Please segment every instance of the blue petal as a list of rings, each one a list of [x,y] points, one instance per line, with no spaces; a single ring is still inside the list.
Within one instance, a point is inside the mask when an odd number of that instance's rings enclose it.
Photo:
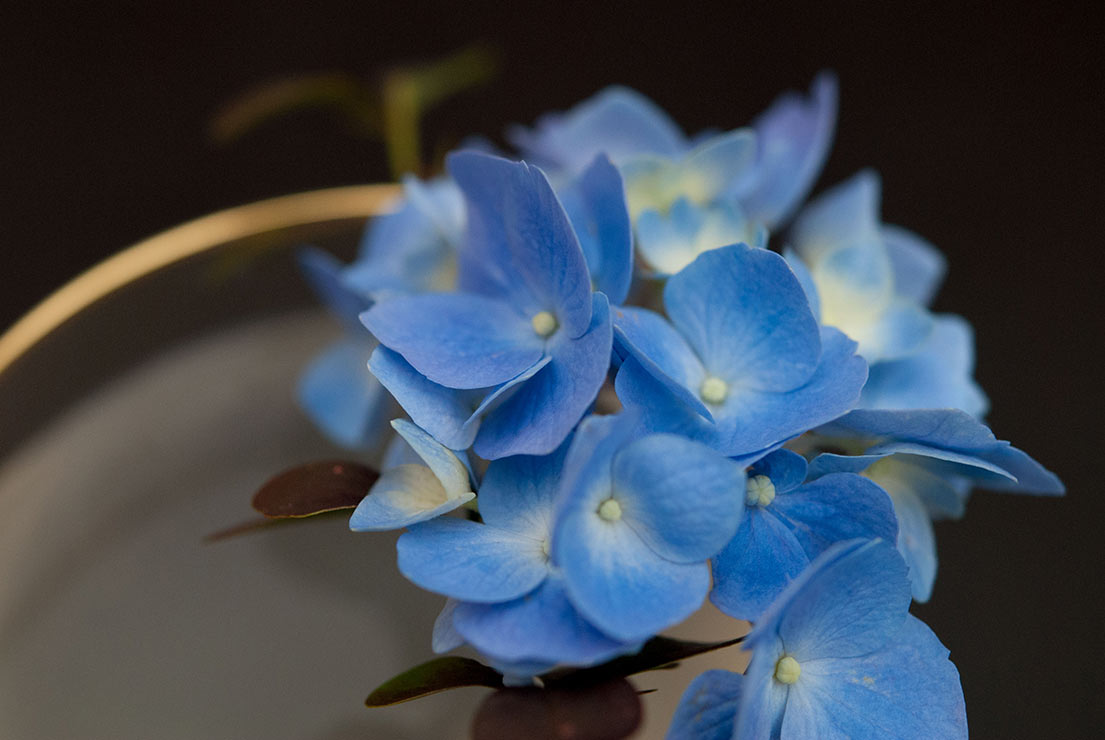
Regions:
[[[733,738],[742,740],[754,738],[770,738],[776,740],[780,737],[779,731],[788,699],[789,687],[774,679],[776,664],[783,652],[782,645],[778,638],[768,634],[757,644],[743,678]],[[748,648],[747,637],[744,648]]]
[[[821,314],[820,301],[815,282],[808,268],[794,250],[786,246],[783,251],[783,255],[801,285],[809,303],[811,311],[820,325],[821,322]]]
[[[807,462],[802,456],[789,450],[781,449],[771,453],[753,465],[749,473],[749,477],[761,475],[767,476],[771,481],[777,494],[785,493],[798,487],[807,477]]]
[[[878,321],[872,336],[863,338],[868,342],[859,351],[871,362],[907,356],[921,350],[934,328],[934,318],[928,311],[915,304],[902,300],[894,300],[887,308]]]
[[[776,497],[771,507],[793,531],[811,559],[833,543],[853,539],[882,539],[892,543],[898,535],[898,524],[890,498],[884,490],[868,479],[851,473],[835,473],[820,478],[793,491]]]
[[[818,557],[784,592],[758,622],[746,641],[748,645],[755,646],[779,636],[786,650],[800,662],[817,659],[859,657],[882,647],[902,625],[910,600],[906,566],[894,548],[885,542],[854,540],[832,546]]]
[[[434,219],[426,214],[416,199],[407,199],[396,212],[373,219],[367,231],[357,260],[344,271],[343,279],[350,287],[363,294],[375,296],[388,293],[405,293],[452,289],[455,256],[452,244],[444,238]]]
[[[650,153],[673,157],[686,149],[684,136],[677,126],[659,107],[639,93],[624,87],[609,87],[565,113],[549,114],[539,119],[533,131],[517,127],[508,132],[510,140],[529,157],[572,171],[579,171],[598,154],[605,153],[617,162],[626,157],[641,153]]]
[[[563,513],[557,525],[553,542],[554,561],[562,568],[570,600],[587,619],[608,635],[624,641],[643,640],[682,621],[700,607],[709,590],[710,574],[707,563],[677,564],[660,557],[640,538],[626,522],[608,522],[600,518],[588,501]]]
[[[320,300],[351,330],[359,334],[364,332],[358,318],[361,313],[368,309],[372,302],[370,297],[353,289],[341,276],[346,266],[327,252],[313,247],[306,247],[297,253],[299,267]]]
[[[435,620],[432,633],[432,650],[436,653],[445,653],[464,645],[464,639],[456,630],[453,624],[453,615],[460,602],[453,599],[447,599],[446,604]]]
[[[440,482],[430,469],[424,466],[407,464],[383,472],[368,494],[356,508],[350,518],[350,529],[354,531],[384,531],[396,529],[432,519],[457,508],[475,498],[475,493],[467,492],[455,498],[448,497]]]
[[[463,601],[494,603],[512,600],[528,593],[538,586],[548,575],[548,565],[542,550],[542,540],[459,518],[445,517],[414,526],[400,537],[397,544],[399,570],[408,579],[423,588]]]
[[[621,506],[622,518],[655,553],[672,562],[691,563],[703,561],[718,553],[735,535],[744,509],[745,477],[741,467],[704,446],[683,438],[669,435],[654,435],[630,443],[615,454],[612,465],[612,496]]]
[[[372,354],[369,360],[369,370],[396,399],[413,421],[450,449],[463,450],[471,446],[478,429],[478,420],[472,413],[481,401],[482,391],[446,388],[427,379],[396,353],[380,345]]]
[[[695,678],[685,691],[675,712],[664,740],[732,740],[734,723],[740,698],[743,677],[739,674],[723,670],[709,670]]]
[[[530,456],[520,455],[493,461],[485,473],[479,492],[479,507],[482,518],[488,524],[508,531],[548,539],[551,535],[553,501],[560,481],[567,445],[563,445],[552,454],[543,456]]]
[[[878,177],[873,171],[863,170],[851,178],[829,189],[810,202],[797,217],[789,232],[790,240],[807,264],[815,265],[827,254],[841,247],[863,244],[882,245],[879,236],[880,225],[879,210],[881,185]]]
[[[784,93],[754,123],[758,144],[758,157],[753,175],[749,178],[754,188],[741,198],[753,218],[771,227],[784,222],[808,193],[823,165],[832,142],[837,114],[837,81],[833,74],[823,71],[813,81],[808,99],[794,93]]]
[[[665,276],[677,273],[693,261],[702,252],[740,242],[764,248],[767,242],[767,231],[749,220],[737,205],[723,202],[699,206],[680,196],[664,215],[654,209],[647,209],[640,213],[636,221],[637,245],[653,276]]]
[[[883,649],[862,657],[846,660],[811,661],[803,664],[801,679],[791,689],[782,726],[783,737],[854,738],[872,737],[929,738],[936,740],[965,740],[968,736],[964,702],[958,671],[948,659],[948,651],[923,623],[910,616],[890,643]]]
[[[768,606],[809,563],[810,558],[794,535],[769,509],[750,507],[735,537],[712,561],[713,587],[709,598],[723,613],[738,619],[756,621]]]
[[[940,447],[965,451],[985,450],[991,448],[997,441],[992,432],[983,423],[964,412],[953,409],[895,410],[875,410],[865,409],[853,411],[819,430],[823,435],[910,441]]]
[[[584,666],[603,662],[618,655],[639,650],[639,644],[617,641],[603,634],[583,618],[566,597],[562,579],[550,576],[540,587],[522,598],[502,604],[461,603],[455,612],[454,623],[458,632],[476,648],[500,661],[562,663]]]
[[[893,268],[895,288],[896,293],[904,298],[924,306],[929,305],[936,294],[947,270],[946,259],[935,247],[917,235],[903,228],[890,225],[882,225],[880,232]]]
[[[617,375],[615,386],[619,397],[626,406],[641,411],[644,427],[651,431],[676,433],[698,440],[729,456],[762,450],[839,416],[854,406],[866,376],[866,363],[854,353],[855,345],[841,333],[829,328],[822,328],[823,354],[817,370],[807,384],[789,393],[766,393],[746,392],[732,393],[723,406],[714,410],[715,424],[686,411],[684,406],[665,400],[670,395],[656,389],[657,384],[645,374],[635,370],[632,363],[625,363]]]
[[[665,306],[672,322],[700,357],[708,372],[729,383],[759,390],[776,391],[790,390],[808,381],[818,364],[821,348],[817,324],[810,311],[808,300],[793,273],[781,257],[771,252],[741,244],[702,253],[694,262],[668,281],[664,293]]]
[[[625,301],[628,295],[633,274],[633,248],[631,227],[621,175],[605,155],[599,155],[587,168],[572,186],[560,192],[560,196],[583,250],[595,290],[603,292],[615,306]]]
[[[366,364],[373,345],[364,339],[348,339],[332,346],[315,358],[299,381],[298,396],[301,405],[315,423],[334,441],[349,448],[373,447],[379,442],[386,427],[384,423],[393,413],[394,407],[380,383],[368,373]]]
[[[930,599],[937,571],[937,558],[935,537],[929,512],[907,477],[882,475],[876,478],[891,498],[898,523],[897,547],[908,568],[913,600],[923,603]]]
[[[757,144],[755,135],[750,129],[737,129],[713,137],[700,144],[687,154],[680,165],[679,183],[682,194],[693,202],[703,204],[715,201],[728,189],[746,178],[757,156]]]
[[[860,356],[854,355],[855,343],[834,329],[825,326],[821,331],[822,349],[821,362],[810,380],[800,388],[786,393],[733,393],[721,410],[714,410],[717,428],[700,439],[728,455],[752,451],[800,434],[837,417],[854,407],[867,376],[867,365]]]
[[[970,325],[958,316],[940,315],[935,318],[931,333],[914,354],[895,360],[880,362],[871,366],[868,380],[861,397],[861,408],[906,409],[958,408],[975,417],[983,416],[987,407],[986,397],[972,378],[974,363],[974,341]]]
[[[362,316],[362,320],[383,345],[396,352],[431,381],[448,387],[467,389],[489,387],[508,381],[536,363],[544,353],[544,343],[534,330],[529,320],[501,301],[472,294],[427,294],[397,297],[378,303]]]
[[[595,292],[591,326],[585,335],[573,340],[554,335],[548,350],[551,361],[500,405],[485,415],[473,449],[486,460],[521,454],[549,454],[561,444],[594,401],[605,379],[610,363],[613,335],[608,302],[603,294]]]
[[[706,374],[701,362],[678,332],[658,314],[643,308],[623,307],[616,310],[614,324],[618,344],[646,371],[680,401],[705,418],[712,420],[712,415],[696,393],[691,390],[700,388]]]
[[[583,251],[564,210],[543,173],[529,165],[474,152],[458,152],[449,156],[447,162],[450,171],[464,193],[468,207],[468,228],[463,251],[462,269],[477,269],[485,274],[477,281],[483,286],[490,279],[517,310],[529,317],[543,311],[552,312],[563,331],[574,339],[586,332],[591,320],[591,281]]]
[[[468,471],[463,463],[452,450],[445,447],[416,425],[403,419],[396,419],[391,422],[391,426],[410,446],[439,480],[448,498],[456,498],[462,496],[471,490]]]

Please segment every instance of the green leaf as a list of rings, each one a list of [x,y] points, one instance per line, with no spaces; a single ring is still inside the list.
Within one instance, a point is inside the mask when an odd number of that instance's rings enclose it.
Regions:
[[[404,702],[453,688],[472,686],[496,688],[502,687],[502,677],[500,673],[476,660],[454,656],[435,659],[410,669],[392,678],[374,690],[365,701],[367,707],[380,707]]]
[[[584,687],[560,688],[508,688],[497,691],[483,701],[473,721],[472,736],[474,740],[515,740],[522,737],[528,740],[620,740],[629,736],[638,728],[642,715],[641,702],[635,689],[624,678]]]
[[[546,686],[583,685],[636,674],[647,671],[674,668],[678,662],[687,658],[738,644],[743,640],[743,636],[729,640],[717,642],[693,642],[664,637],[656,637],[648,641],[637,654],[620,657],[600,665],[581,669],[570,668],[558,669],[541,676]]]
[[[378,473],[370,468],[355,462],[333,460],[309,463],[282,472],[265,483],[254,496],[252,502],[253,508],[265,516],[278,519],[307,517],[326,512],[355,508],[366,495],[378,477]]]

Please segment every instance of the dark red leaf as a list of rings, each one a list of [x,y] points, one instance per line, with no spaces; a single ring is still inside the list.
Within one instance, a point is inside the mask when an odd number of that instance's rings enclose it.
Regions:
[[[365,496],[378,477],[378,473],[370,468],[358,463],[346,461],[321,461],[306,464],[282,472],[265,483],[253,497],[252,504],[254,509],[269,518],[291,518],[306,517],[330,511],[355,508]]]
[[[573,688],[508,688],[499,690],[485,699],[474,718],[472,733],[473,740],[615,740],[628,737],[638,728],[642,715],[641,704],[636,691],[626,679],[616,679],[608,682]]]

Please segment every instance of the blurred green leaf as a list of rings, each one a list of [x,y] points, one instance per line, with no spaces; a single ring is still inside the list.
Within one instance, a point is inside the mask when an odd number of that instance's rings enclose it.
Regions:
[[[408,670],[387,681],[372,692],[365,701],[366,706],[377,707],[392,705],[453,688],[476,686],[498,688],[502,686],[502,676],[498,672],[475,660],[456,656],[449,656],[435,659]]]

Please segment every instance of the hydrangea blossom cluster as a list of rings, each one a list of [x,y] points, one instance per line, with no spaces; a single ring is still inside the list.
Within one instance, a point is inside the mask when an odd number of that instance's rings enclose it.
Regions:
[[[358,260],[346,266],[319,252],[306,252],[302,264],[321,296],[347,324],[347,339],[320,357],[302,380],[301,399],[312,416],[337,442],[379,453],[382,473],[349,520],[354,531],[406,530],[398,540],[398,568],[413,583],[449,598],[432,635],[435,652],[470,644],[512,682],[523,683],[557,666],[588,666],[633,652],[710,601],[727,615],[755,625],[744,644],[753,654],[746,675],[707,671],[690,685],[670,730],[671,738],[851,737],[967,737],[962,692],[946,648],[907,608],[929,598],[937,570],[932,520],[962,515],[971,488],[1061,494],[1060,481],[1019,449],[995,438],[981,419],[988,403],[973,379],[972,333],[965,320],[929,309],[946,267],[942,255],[922,238],[880,219],[878,177],[865,171],[804,203],[829,150],[836,118],[836,79],[822,73],[807,94],[786,93],[746,128],[688,137],[652,102],[626,88],[610,88],[570,110],[509,131],[517,152],[456,151],[447,158],[447,174],[426,183],[408,178],[398,210],[371,223]]]

